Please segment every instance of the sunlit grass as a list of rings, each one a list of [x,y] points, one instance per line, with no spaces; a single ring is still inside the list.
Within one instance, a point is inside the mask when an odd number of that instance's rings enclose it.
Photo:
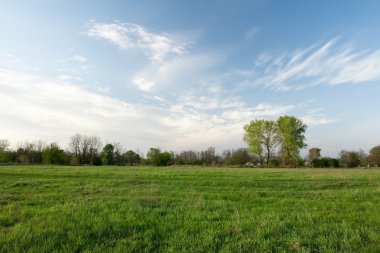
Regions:
[[[0,167],[0,252],[212,252],[380,252],[380,170],[353,169],[320,170],[308,169],[247,169],[225,168],[84,167],[17,166]]]

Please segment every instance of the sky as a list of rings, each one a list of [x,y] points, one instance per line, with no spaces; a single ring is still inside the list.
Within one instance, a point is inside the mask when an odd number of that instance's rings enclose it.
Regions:
[[[245,147],[243,126],[254,119],[275,119],[282,115],[291,115],[302,119],[307,125],[306,140],[308,148],[319,147],[323,156],[337,156],[341,149],[367,151],[380,143],[379,127],[380,123],[380,1],[350,1],[346,0],[326,1],[269,1],[265,0],[233,1],[199,1],[163,1],[37,0],[32,1],[2,0],[0,7],[0,139],[8,139],[14,148],[19,142],[38,140],[58,143],[63,147],[67,147],[71,136],[77,133],[102,137],[103,143],[118,142],[128,149],[146,152],[151,146],[165,150],[204,150],[213,145],[220,154],[223,150]]]

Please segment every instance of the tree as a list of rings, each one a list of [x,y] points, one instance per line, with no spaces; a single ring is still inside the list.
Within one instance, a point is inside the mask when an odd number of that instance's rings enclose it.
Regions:
[[[263,126],[263,133],[264,141],[263,143],[265,151],[266,159],[266,163],[268,166],[272,153],[273,149],[277,146],[279,142],[278,127],[277,123],[273,120],[265,120]]]
[[[216,160],[215,148],[213,147],[209,147],[207,150],[203,151],[201,151],[200,156],[200,158],[204,165],[211,165],[215,164]]]
[[[308,157],[308,161],[310,162],[314,160],[322,158],[321,157],[321,149],[314,147],[310,149],[309,150]]]
[[[340,163],[345,167],[356,167],[360,165],[360,157],[359,152],[355,151],[353,151],[341,150],[339,154],[340,156]]]
[[[126,162],[125,161],[123,154],[123,148],[121,144],[117,142],[115,142],[114,144],[113,142],[114,150],[114,161],[116,165],[125,165]]]
[[[264,161],[263,142],[263,124],[264,120],[259,120],[257,119],[252,121],[248,124],[244,126],[245,133],[244,137],[244,141],[247,143],[249,152],[252,154],[257,155],[259,158],[260,163],[262,166]]]
[[[72,136],[69,144],[71,151],[73,154],[74,155],[72,159],[74,161],[73,164],[78,163],[78,164],[82,164],[82,154],[81,149],[82,135],[78,134],[74,134],[76,135]]]
[[[185,150],[187,151],[183,151],[178,154],[176,154],[175,158],[175,162],[176,164],[185,165],[201,165],[202,163],[200,159],[199,158],[200,156],[198,152],[191,150]]]
[[[55,143],[51,143],[51,144],[43,149],[42,154],[43,162],[49,164],[65,164],[66,162],[66,157],[65,152],[61,149],[59,148],[58,144]]]
[[[148,164],[154,165],[157,166],[164,166],[171,165],[173,160],[174,160],[174,153],[170,153],[166,151],[165,152],[161,152],[160,149],[156,148],[150,148],[150,149],[147,154],[147,160]]]
[[[139,155],[135,152],[131,150],[128,150],[128,151],[124,153],[124,159],[126,163],[132,166],[133,165],[135,165],[139,163],[141,159]]]
[[[114,146],[111,144],[106,144],[103,148],[103,149],[101,154],[103,163],[109,165],[113,165],[114,163]]]
[[[171,165],[174,157],[172,156],[175,155],[169,152],[165,151],[166,152],[162,152],[159,156],[159,163],[156,165],[161,166],[166,166]]]
[[[84,139],[87,138],[88,140],[88,155],[89,163],[93,164],[94,165],[101,165],[101,158],[99,155],[102,144],[101,140],[98,136],[92,135],[94,136],[85,137],[84,135]]]
[[[272,120],[259,120],[258,119],[251,121],[248,125],[244,126],[245,132],[244,139],[247,143],[249,152],[258,156],[261,164],[266,160],[266,164],[268,165],[274,149],[278,146],[279,142],[279,134],[278,136],[279,130],[276,121]]]
[[[9,158],[8,151],[9,151],[9,147],[10,145],[8,140],[6,139],[1,139],[0,142],[0,163],[3,163],[8,162]]]
[[[379,166],[380,164],[380,145],[379,145],[372,148],[371,149],[369,153],[368,160],[369,164],[373,166]]]
[[[328,157],[324,157],[322,158],[314,159],[309,163],[315,168],[335,168],[339,167],[339,161],[336,159]]]
[[[23,163],[40,164],[42,161],[42,152],[46,145],[43,141],[38,141],[30,142],[24,141],[26,142],[18,143],[17,146],[17,160],[19,163]]]
[[[72,159],[80,161],[79,162],[79,164],[91,164],[98,163],[99,157],[99,151],[101,147],[101,141],[99,137],[95,136],[89,136],[78,134],[74,134],[76,135],[72,136],[69,144],[71,152],[72,152],[75,157]]]
[[[295,165],[298,163],[300,150],[306,147],[305,138],[305,134],[307,127],[301,120],[295,117],[291,116],[281,116],[277,121],[278,126],[279,130],[280,148],[280,153],[282,158],[282,162],[284,166]]]
[[[159,157],[161,152],[160,149],[156,148],[150,148],[148,152],[147,153],[146,157],[147,159],[147,163],[151,165],[158,165],[159,163],[159,161],[160,157]]]
[[[225,150],[224,158],[225,164],[228,165],[235,165],[244,166],[247,162],[251,161],[251,158],[247,151],[247,149],[243,148],[241,148],[239,149],[226,152]]]

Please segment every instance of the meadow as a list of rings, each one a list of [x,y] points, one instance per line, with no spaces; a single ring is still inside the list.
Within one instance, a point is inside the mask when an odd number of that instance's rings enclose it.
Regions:
[[[30,166],[0,166],[0,252],[197,252],[380,252],[380,169],[267,169],[245,168],[130,167],[104,166],[100,167]]]

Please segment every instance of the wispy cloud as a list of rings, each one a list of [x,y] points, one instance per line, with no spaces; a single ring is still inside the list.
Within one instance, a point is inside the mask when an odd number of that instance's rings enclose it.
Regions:
[[[121,49],[125,50],[132,49],[142,49],[154,62],[159,62],[171,56],[181,56],[186,52],[187,44],[176,40],[167,35],[153,33],[144,27],[133,23],[122,23],[118,22],[110,23],[102,23],[90,22],[87,29],[86,35],[92,37],[105,39],[116,45]]]
[[[135,77],[132,81],[133,84],[137,86],[140,90],[149,92],[150,91],[152,90],[155,84],[155,82],[154,81],[150,81],[144,78],[139,77]]]
[[[0,124],[0,132],[12,141],[34,138],[39,138],[49,141],[57,141],[63,145],[67,143],[70,136],[77,132],[98,135],[108,140],[116,140],[122,143],[127,140],[126,144],[128,148],[139,148],[146,150],[153,145],[173,150],[194,149],[202,149],[212,145],[219,150],[232,147],[240,147],[244,144],[242,140],[243,125],[255,118],[274,118],[283,114],[291,113],[302,107],[302,105],[283,104],[257,104],[252,106],[248,104],[240,97],[226,94],[221,88],[209,90],[208,85],[202,88],[196,87],[185,93],[176,94],[174,99],[169,100],[162,96],[152,95],[152,99],[146,103],[131,103],[102,94],[92,92],[80,86],[67,82],[56,82],[39,76],[16,72],[0,70],[0,117],[8,119]]]
[[[348,45],[338,46],[338,39],[333,39],[322,45],[315,44],[307,48],[302,48],[288,54],[283,53],[279,56],[275,56],[268,54],[261,54],[256,61],[256,67],[253,74],[252,70],[250,83],[262,85],[267,88],[278,90],[297,90],[320,84],[332,85],[336,85],[348,83],[358,83],[380,79],[380,50],[371,51],[367,50],[357,50],[353,47]]]

